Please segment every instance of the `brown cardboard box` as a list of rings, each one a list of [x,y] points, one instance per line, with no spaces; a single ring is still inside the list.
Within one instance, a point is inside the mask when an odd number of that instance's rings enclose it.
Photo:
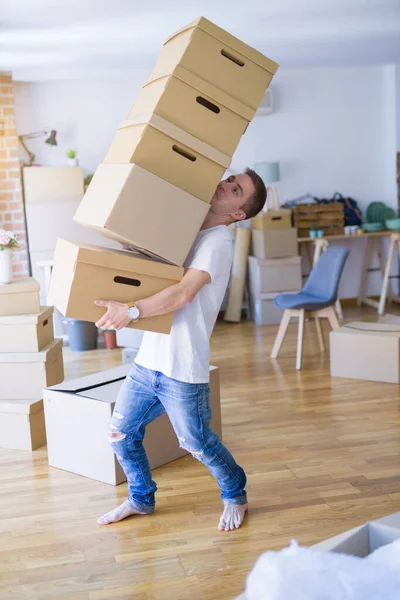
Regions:
[[[84,190],[84,182],[83,169],[80,167],[68,167],[24,167],[23,172],[25,201],[27,204],[36,203],[79,202],[83,196]]]
[[[39,283],[33,278],[16,279],[6,285],[0,286],[0,316],[27,314],[38,313],[40,310]]]
[[[42,392],[43,388],[60,383],[64,377],[62,349],[62,339],[53,340],[53,341],[40,352],[30,353],[4,353],[0,354],[0,399],[9,400],[21,400],[25,399],[36,400],[42,397]]]
[[[264,259],[280,258],[298,255],[297,232],[296,228],[291,228],[287,229],[272,229],[262,230],[252,229],[252,241],[253,253],[257,258]]]
[[[253,296],[258,297],[262,294],[266,293],[277,292],[296,291],[302,288],[302,276],[301,257],[297,256],[277,259],[259,259],[250,255],[249,262],[250,292]]]
[[[178,65],[172,75],[167,75],[144,85],[137,96],[135,104],[128,118],[133,118],[151,113],[156,114],[192,135],[229,156],[233,155],[241,138],[254,114],[254,110],[243,104],[225,92]]]
[[[81,245],[59,238],[54,255],[54,264],[49,292],[50,300],[64,316],[92,322],[97,322],[106,310],[94,304],[97,299],[125,302],[138,300],[155,294],[181,280],[184,272],[182,268],[146,258],[135,252]],[[174,312],[164,315],[140,320],[129,325],[138,329],[163,333],[170,333]]]
[[[108,426],[120,387],[131,369],[131,365],[123,365],[118,367],[58,385],[44,391],[45,418],[46,424],[49,465],[113,485],[117,485],[127,480],[108,442],[107,436]],[[165,413],[147,426],[144,443],[151,470],[186,455],[187,451],[180,448],[173,429]],[[210,402],[213,414],[211,424],[214,431],[221,436],[221,421],[219,383],[219,368],[210,366]]]
[[[388,323],[351,322],[335,330],[330,333],[330,363],[332,376],[400,384],[400,326]]]
[[[130,247],[135,247],[140,250],[180,266],[184,263],[197,234],[209,210],[209,205],[195,197],[135,164],[104,164],[99,165],[84,197],[73,219],[82,225],[92,227],[102,234]]]
[[[0,353],[25,352],[39,352],[52,342],[54,337],[53,332],[53,307],[41,307],[41,312],[34,314],[22,315],[4,316],[0,317]]]
[[[5,448],[23,450],[34,450],[43,446],[46,444],[45,422],[44,417],[43,400],[0,400],[0,447]]]
[[[157,115],[151,114],[124,121],[120,126],[116,135],[104,160],[105,163],[134,163],[138,165],[209,204],[217,186],[230,162],[230,158],[226,155],[163,119]]]
[[[251,219],[251,225],[253,229],[260,230],[272,230],[276,229],[278,230],[287,229],[292,227],[291,216],[291,209],[278,209],[276,210],[270,210],[261,212],[255,217]]]
[[[165,43],[154,68],[149,77],[150,82],[172,73],[178,65],[216,86],[255,111],[258,107],[269,84],[278,67],[276,63],[205,18],[200,17],[171,36]]]

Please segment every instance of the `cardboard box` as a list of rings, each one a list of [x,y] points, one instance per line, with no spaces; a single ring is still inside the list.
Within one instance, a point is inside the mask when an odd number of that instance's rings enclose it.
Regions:
[[[105,313],[105,309],[94,304],[97,299],[125,302],[134,301],[151,296],[172,285],[177,284],[182,278],[184,269],[146,258],[134,252],[82,245],[67,241],[60,238],[57,243],[49,292],[50,300],[64,316],[92,322],[96,322]],[[136,329],[166,333],[170,333],[174,312],[164,315],[140,320],[130,326]]]
[[[198,198],[205,202],[210,203],[216,188],[230,162],[230,158],[226,155],[156,115],[152,114],[124,121],[121,125],[104,160],[105,163],[134,163]]]
[[[179,266],[183,265],[210,207],[206,203],[135,164],[103,164],[99,165],[83,199],[75,215],[74,220],[85,226],[92,227],[105,236],[113,239],[129,247],[135,247],[151,255],[161,258]]]
[[[252,229],[252,246],[254,256],[261,259],[268,259],[294,256],[298,255],[297,230],[293,228],[288,228],[290,229],[262,230]]]
[[[128,118],[133,118],[150,113],[154,113],[199,139],[229,156],[233,155],[249,123],[254,115],[254,110],[245,105],[217,87],[198,77],[193,73],[177,65],[172,75],[168,75],[147,83],[141,89]]]
[[[291,211],[290,209],[279,209],[277,210],[269,210],[264,212],[260,212],[257,216],[251,219],[251,225],[253,229],[260,230],[279,230],[292,228]],[[297,230],[295,229],[296,233],[297,235]]]
[[[335,330],[330,333],[330,364],[331,376],[391,383],[400,383],[400,326],[389,323],[351,322]]]
[[[64,375],[62,349],[62,339],[53,341],[40,352],[30,353],[4,353],[0,354],[0,399],[9,400],[35,400],[42,398],[42,392],[43,388],[54,385],[63,381]]]
[[[118,367],[58,385],[44,391],[44,401],[49,465],[113,485],[117,485],[125,481],[126,477],[115,456],[108,442],[108,427],[119,390],[132,365],[123,365]],[[179,448],[177,439],[166,413],[147,426],[144,445],[152,470],[187,454],[185,450]],[[219,370],[215,367],[210,367],[210,384],[211,394],[210,398],[213,414],[211,423],[214,431],[221,435],[221,424],[219,386]]]
[[[277,292],[295,291],[302,288],[302,276],[301,257],[297,256],[277,259],[259,259],[250,255],[249,260],[249,270],[250,290],[252,295],[256,297],[266,293]]]
[[[269,294],[263,294],[258,297],[254,297],[252,294],[250,295],[251,307],[253,318],[257,325],[275,325],[280,323],[283,314],[283,310],[275,306],[274,299],[278,294],[273,293]]]
[[[65,202],[77,202],[82,199],[84,191],[84,179],[82,167],[24,167],[23,172],[23,179],[25,202],[29,204],[38,202],[42,203]]]
[[[23,315],[5,316],[0,317],[0,353],[27,352],[39,352],[51,343],[54,337],[53,332],[53,307],[42,307],[41,312],[34,314]]]
[[[258,107],[270,82],[278,67],[276,63],[205,18],[200,17],[168,38],[163,47],[156,64],[149,77],[149,81],[156,80],[166,75],[172,74],[178,65],[216,86],[255,111]]]
[[[0,400],[0,447],[4,448],[22,450],[34,450],[43,446],[46,444],[45,422],[44,417],[43,400]]]
[[[40,312],[40,301],[39,284],[34,278],[23,278],[16,279],[6,285],[0,286],[0,316],[4,316],[36,313]]]
[[[380,547],[391,543],[400,538],[400,528],[387,526],[377,521],[373,521],[365,524],[323,541],[311,547],[315,550],[326,552],[334,552],[347,554],[363,558],[369,555]]]

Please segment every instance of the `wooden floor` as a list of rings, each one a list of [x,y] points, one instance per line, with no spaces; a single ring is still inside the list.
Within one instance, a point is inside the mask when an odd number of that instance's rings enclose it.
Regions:
[[[217,486],[202,464],[189,456],[153,472],[159,487],[157,510],[153,516],[132,518],[113,526],[99,527],[95,518],[125,499],[126,484],[116,488],[55,469],[48,469],[45,448],[31,453],[0,450],[0,493],[1,513],[0,536],[0,600],[106,600],[231,600],[243,590],[246,575],[262,551],[284,547],[293,537],[305,546],[372,519],[400,510],[400,391],[397,385],[330,378],[328,356],[320,355],[313,323],[306,323],[303,370],[295,372],[296,329],[292,325],[278,362],[268,359],[277,327],[257,327],[249,321],[238,325],[219,323],[212,338],[212,363],[221,367],[223,432],[224,441],[247,473],[251,512],[242,530],[230,533],[216,531],[221,508]],[[65,350],[67,378],[119,364],[121,351],[98,351],[79,355]],[[376,312],[363,312],[362,319],[376,320]],[[348,320],[358,316],[354,311],[345,315]]]

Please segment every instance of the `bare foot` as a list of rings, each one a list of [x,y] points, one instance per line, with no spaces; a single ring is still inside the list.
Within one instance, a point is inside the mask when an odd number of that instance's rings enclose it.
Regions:
[[[229,531],[237,529],[242,525],[245,515],[248,509],[248,505],[247,503],[243,505],[233,504],[227,504],[224,506],[224,510],[219,522],[218,529],[221,531]]]
[[[117,522],[122,520],[132,515],[143,515],[148,513],[142,513],[136,510],[131,507],[126,499],[121,505],[102,516],[96,522],[101,525],[105,525]]]

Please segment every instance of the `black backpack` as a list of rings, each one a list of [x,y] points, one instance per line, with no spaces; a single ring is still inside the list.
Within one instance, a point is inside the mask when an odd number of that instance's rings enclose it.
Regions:
[[[340,202],[344,204],[344,208],[345,226],[360,226],[362,222],[362,214],[358,206],[357,202],[353,199],[349,197],[344,197],[339,193],[335,193],[332,199],[332,202]]]

